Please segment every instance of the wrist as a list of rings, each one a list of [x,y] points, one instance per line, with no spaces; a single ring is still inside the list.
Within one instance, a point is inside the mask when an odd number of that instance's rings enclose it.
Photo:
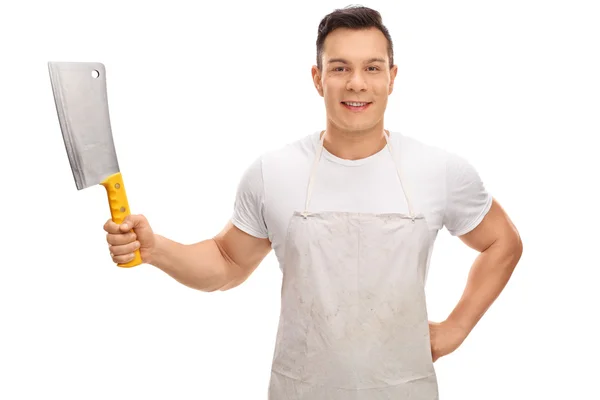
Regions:
[[[165,238],[157,234],[153,234],[154,236],[153,245],[150,250],[148,254],[146,263],[153,266],[157,267],[160,262],[161,255],[164,254],[163,247],[164,249],[164,240]]]
[[[451,314],[443,323],[454,331],[459,333],[466,338],[469,334],[473,328],[473,324],[463,318],[460,318],[459,316]]]

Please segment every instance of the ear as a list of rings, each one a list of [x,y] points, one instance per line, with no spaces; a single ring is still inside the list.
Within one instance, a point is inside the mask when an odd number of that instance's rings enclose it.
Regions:
[[[314,65],[311,70],[311,71],[313,82],[317,91],[322,98],[324,96],[323,92],[321,76],[321,72],[319,71],[318,67]]]
[[[391,69],[390,70],[390,82],[389,86],[388,95],[392,94],[393,90],[394,83],[398,70],[398,69],[397,65],[393,65]]]

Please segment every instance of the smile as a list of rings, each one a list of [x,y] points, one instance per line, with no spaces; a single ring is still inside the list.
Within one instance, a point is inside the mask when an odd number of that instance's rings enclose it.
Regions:
[[[341,104],[348,109],[354,111],[362,111],[366,109],[370,106],[371,102],[341,102]]]

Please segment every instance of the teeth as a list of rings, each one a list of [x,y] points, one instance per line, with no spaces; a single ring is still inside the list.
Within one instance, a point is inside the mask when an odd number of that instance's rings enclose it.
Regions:
[[[344,103],[351,106],[358,107],[363,106],[367,104],[365,101],[365,103],[351,102],[346,102]]]

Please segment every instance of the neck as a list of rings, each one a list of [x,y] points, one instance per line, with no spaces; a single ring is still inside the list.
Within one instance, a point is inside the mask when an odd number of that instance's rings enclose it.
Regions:
[[[384,137],[383,122],[379,123],[375,127],[364,130],[356,131],[345,130],[335,126],[329,121],[327,124],[326,136],[324,140],[324,148],[330,153],[342,159],[351,160],[356,160],[366,158],[375,154],[382,150],[386,145],[386,141]]]

